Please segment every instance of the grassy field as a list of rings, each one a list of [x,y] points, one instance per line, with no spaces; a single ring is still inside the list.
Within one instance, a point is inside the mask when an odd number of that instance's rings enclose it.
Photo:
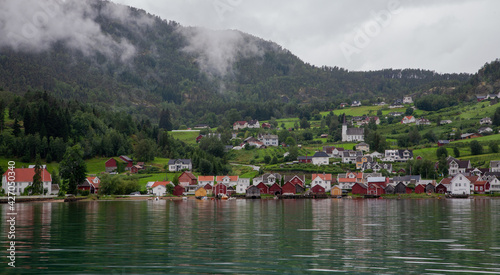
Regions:
[[[201,131],[195,130],[192,131],[177,131],[169,132],[169,133],[172,137],[180,140],[188,144],[192,144],[190,145],[196,144],[196,137],[198,137]]]

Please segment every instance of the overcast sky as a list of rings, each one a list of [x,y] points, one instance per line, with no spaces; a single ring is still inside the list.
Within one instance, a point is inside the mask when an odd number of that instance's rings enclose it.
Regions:
[[[337,66],[353,70],[377,70],[385,68],[423,68],[443,73],[450,72],[465,72],[474,73],[483,65],[500,57],[500,1],[496,0],[364,0],[360,1],[346,0],[314,0],[310,1],[286,0],[155,0],[114,0],[112,1],[143,9],[164,19],[176,21],[185,26],[201,26],[213,29],[236,29],[278,43],[306,62],[319,66]]]

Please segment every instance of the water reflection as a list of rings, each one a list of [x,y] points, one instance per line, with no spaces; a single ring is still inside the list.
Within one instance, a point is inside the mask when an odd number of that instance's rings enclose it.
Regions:
[[[19,268],[8,272],[30,274],[35,269],[47,269],[53,273],[165,273],[302,273],[347,271],[353,273],[425,273],[440,270],[483,271],[494,272],[499,270],[500,240],[500,200],[485,199],[465,200],[350,200],[325,199],[321,200],[284,200],[180,201],[109,201],[68,203],[33,203],[17,204],[18,216],[17,232]],[[2,231],[7,232],[6,216],[7,206],[2,204]],[[1,242],[4,251],[6,242]],[[1,264],[7,264],[4,257]]]

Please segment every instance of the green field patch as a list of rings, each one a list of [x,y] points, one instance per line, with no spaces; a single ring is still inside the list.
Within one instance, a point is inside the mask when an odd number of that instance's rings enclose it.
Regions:
[[[199,130],[193,130],[187,131],[172,131],[168,133],[174,138],[182,141],[188,144],[196,144],[196,138],[199,136],[200,132]]]

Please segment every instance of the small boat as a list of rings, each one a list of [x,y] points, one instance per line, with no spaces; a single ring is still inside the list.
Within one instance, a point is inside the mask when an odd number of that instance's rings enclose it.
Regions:
[[[226,195],[222,195],[220,199],[223,200],[228,200],[228,196]]]
[[[158,201],[159,199],[159,197],[155,197],[155,199],[153,200]]]
[[[182,197],[182,200],[187,200],[189,198],[185,197]]]

